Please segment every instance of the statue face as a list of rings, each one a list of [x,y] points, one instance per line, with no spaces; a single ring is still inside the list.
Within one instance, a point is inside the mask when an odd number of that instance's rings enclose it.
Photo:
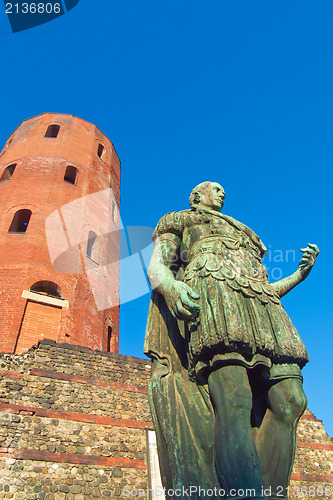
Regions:
[[[200,201],[198,205],[203,208],[219,211],[221,210],[224,204],[225,193],[223,188],[219,183],[211,182],[200,194]]]

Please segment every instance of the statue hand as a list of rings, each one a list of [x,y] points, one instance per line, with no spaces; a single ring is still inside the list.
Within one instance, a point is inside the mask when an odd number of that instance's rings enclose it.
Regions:
[[[201,297],[195,292],[186,284],[180,281],[174,280],[166,286],[163,293],[167,304],[169,308],[175,317],[182,320],[188,320],[194,318],[198,315],[200,310],[200,306],[196,303],[191,300],[192,299],[197,300]]]
[[[316,260],[316,258],[319,253],[319,249],[317,245],[309,243],[307,247],[307,248],[300,250],[304,253],[300,261],[298,266],[299,270],[304,278],[307,277],[311,270]]]

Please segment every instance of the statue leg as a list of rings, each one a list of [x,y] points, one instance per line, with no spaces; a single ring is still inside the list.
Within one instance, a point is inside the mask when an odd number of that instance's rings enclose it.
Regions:
[[[274,384],[268,391],[268,399],[269,405],[261,425],[256,434],[255,440],[260,462],[265,488],[271,489],[272,494],[267,496],[272,499],[282,498],[287,498],[287,487],[288,487],[294,459],[296,444],[296,430],[298,422],[306,407],[307,399],[303,391],[302,382],[297,379],[290,378],[284,379]]]
[[[239,498],[264,499],[262,491],[263,484],[258,457],[251,426],[252,393],[246,368],[238,365],[226,365],[210,373],[208,379],[209,391],[215,414],[215,465],[217,474],[221,487],[228,493],[227,498]]]

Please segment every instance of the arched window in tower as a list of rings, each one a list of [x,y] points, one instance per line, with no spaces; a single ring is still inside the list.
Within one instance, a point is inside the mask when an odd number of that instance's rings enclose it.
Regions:
[[[57,341],[60,328],[61,315],[63,307],[68,307],[64,299],[61,287],[55,283],[50,281],[43,280],[35,283],[30,287],[30,290],[25,290],[21,296],[27,298],[26,305],[22,320],[17,342],[14,353],[19,354],[29,349],[31,346],[44,338]]]
[[[76,185],[78,170],[76,167],[72,166],[67,166],[64,177],[64,181],[65,181],[74,185]]]
[[[15,213],[10,226],[8,232],[12,233],[25,233],[29,224],[30,219],[32,214],[31,210],[26,209],[23,209],[19,210]]]
[[[95,232],[90,230],[88,235],[87,248],[86,253],[87,257],[97,263],[96,241],[97,235]]]
[[[30,291],[44,295],[47,295],[54,298],[58,298],[63,299],[63,293],[61,287],[59,286],[55,283],[50,281],[43,280],[35,283],[30,287]]]
[[[108,326],[108,330],[107,343],[107,352],[111,352],[111,347],[113,343],[113,334],[112,327],[110,326]]]
[[[5,170],[3,172],[0,178],[0,182],[2,182],[11,179],[12,176],[15,170],[17,164],[12,164],[8,166],[7,166]]]
[[[52,124],[53,125],[49,125],[46,132],[44,137],[49,138],[56,138],[58,135],[60,129],[60,125]]]
[[[100,142],[98,145],[98,149],[97,154],[99,158],[103,160],[105,155],[105,151],[106,151],[104,147]]]

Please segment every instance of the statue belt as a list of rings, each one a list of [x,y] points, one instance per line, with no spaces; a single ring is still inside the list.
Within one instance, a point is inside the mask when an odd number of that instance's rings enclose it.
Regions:
[[[247,239],[244,238],[238,239],[226,236],[219,234],[210,234],[203,237],[194,243],[189,252],[188,258],[190,262],[191,260],[199,255],[206,253],[211,253],[219,255],[226,253],[226,249],[236,251],[241,247],[246,248],[253,255],[258,259],[260,259],[258,255],[249,243]]]

